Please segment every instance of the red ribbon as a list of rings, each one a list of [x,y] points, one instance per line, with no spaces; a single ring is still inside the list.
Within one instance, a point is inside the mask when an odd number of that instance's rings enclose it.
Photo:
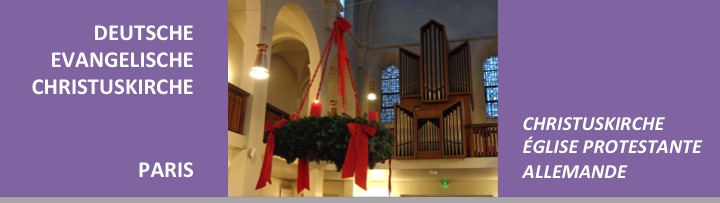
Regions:
[[[304,189],[310,190],[309,181],[309,162],[307,158],[301,158],[300,157],[298,166],[297,187],[297,192],[299,193]],[[297,120],[300,118],[298,114],[293,114],[289,116],[291,120]]]
[[[275,134],[276,130],[282,128],[289,120],[283,119],[272,125],[268,125],[266,124],[265,128],[265,132],[269,132],[269,136],[268,136],[263,160],[263,164],[261,169],[260,176],[258,182],[256,186],[256,190],[263,188],[269,183],[272,184],[271,180],[272,162],[275,145]]]
[[[342,178],[347,178],[355,176],[355,184],[367,191],[366,184],[369,150],[368,145],[368,136],[375,136],[377,130],[377,126],[370,126],[359,123],[348,123],[347,126],[351,136],[342,171]]]
[[[345,75],[346,67],[348,62],[347,55],[346,46],[344,38],[344,33],[349,31],[352,26],[345,18],[338,17],[334,23],[334,26],[332,34],[333,36],[334,42],[338,47],[338,94],[341,95],[343,107],[343,113],[346,113],[346,108],[345,85]]]
[[[392,158],[390,158],[389,161],[389,167],[388,172],[389,170],[388,183],[388,194],[389,198],[391,196],[392,186],[391,178],[392,174],[391,163]]]
[[[300,158],[299,161],[298,166],[297,187],[297,192],[299,193],[303,191],[305,189],[310,190],[309,179],[309,162],[307,158]]]

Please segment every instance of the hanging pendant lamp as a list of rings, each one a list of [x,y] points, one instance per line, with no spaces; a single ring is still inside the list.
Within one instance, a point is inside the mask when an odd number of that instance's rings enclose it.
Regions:
[[[258,47],[258,52],[255,59],[254,64],[250,72],[251,77],[255,78],[256,79],[265,79],[269,77],[269,70],[267,66],[266,57],[266,50],[268,47],[268,45],[261,43],[257,45]]]
[[[264,4],[265,10],[263,13],[264,17],[262,23],[263,27],[262,28],[261,38],[261,42],[257,44],[258,52],[255,59],[254,64],[250,72],[250,76],[256,79],[267,79],[269,76],[269,68],[267,65],[267,61],[266,52],[268,45],[263,43],[265,39],[266,29],[265,24],[265,20],[267,15],[268,1],[266,0]]]
[[[370,82],[370,90],[368,96],[367,94],[367,99],[371,101],[376,100],[377,98],[376,94],[374,92],[374,82]]]

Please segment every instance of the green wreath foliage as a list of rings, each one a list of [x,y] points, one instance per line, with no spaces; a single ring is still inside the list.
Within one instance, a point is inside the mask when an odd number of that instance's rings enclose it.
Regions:
[[[368,165],[370,169],[374,168],[377,163],[382,163],[391,158],[394,150],[393,145],[394,138],[391,131],[378,122],[368,122],[366,116],[353,118],[345,114],[337,115],[317,117],[304,117],[300,119],[290,121],[281,128],[275,132],[275,145],[274,154],[285,159],[287,163],[293,163],[296,159],[307,157],[309,161],[313,161],[319,163],[323,161],[330,163],[335,164],[337,171],[341,171],[345,158],[350,137],[349,131],[347,127],[347,123],[361,123],[372,126],[377,126],[378,130],[375,136],[369,137],[369,148]],[[265,133],[263,140],[266,144],[269,133]]]

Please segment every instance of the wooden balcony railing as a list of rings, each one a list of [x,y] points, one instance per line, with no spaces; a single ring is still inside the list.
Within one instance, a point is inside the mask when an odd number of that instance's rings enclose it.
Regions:
[[[279,121],[284,118],[289,118],[289,114],[272,105],[268,103],[266,106],[266,110],[265,119],[266,123],[268,122],[273,124]]]
[[[467,126],[467,129],[469,141],[469,150],[468,157],[498,157],[498,127],[497,122],[493,124],[472,124]]]
[[[250,94],[236,86],[230,83],[229,83],[228,96],[228,130],[234,132],[242,134],[244,130],[244,123],[246,111],[247,100]]]
[[[471,124],[465,126],[463,139],[454,141],[446,139],[443,139],[445,144],[440,146],[445,153],[428,154],[428,153],[421,150],[423,143],[421,142],[414,142],[414,140],[426,140],[423,138],[419,138],[417,134],[404,135],[404,138],[400,138],[396,139],[396,142],[407,140],[411,140],[409,141],[401,143],[396,143],[395,149],[396,151],[394,157],[396,159],[426,159],[447,158],[470,157],[498,157],[498,127],[497,123],[491,123],[489,124]],[[454,148],[449,147],[453,143],[463,145],[462,149],[467,151],[461,156],[455,156],[459,153],[447,153],[447,150]],[[390,126],[387,126],[397,134],[397,130]],[[446,137],[444,131],[441,136]]]

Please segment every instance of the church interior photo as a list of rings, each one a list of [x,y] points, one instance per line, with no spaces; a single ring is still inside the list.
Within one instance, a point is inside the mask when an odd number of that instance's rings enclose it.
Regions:
[[[450,196],[473,197],[498,197],[498,1],[492,0],[228,0],[228,196],[297,197],[429,197]]]

